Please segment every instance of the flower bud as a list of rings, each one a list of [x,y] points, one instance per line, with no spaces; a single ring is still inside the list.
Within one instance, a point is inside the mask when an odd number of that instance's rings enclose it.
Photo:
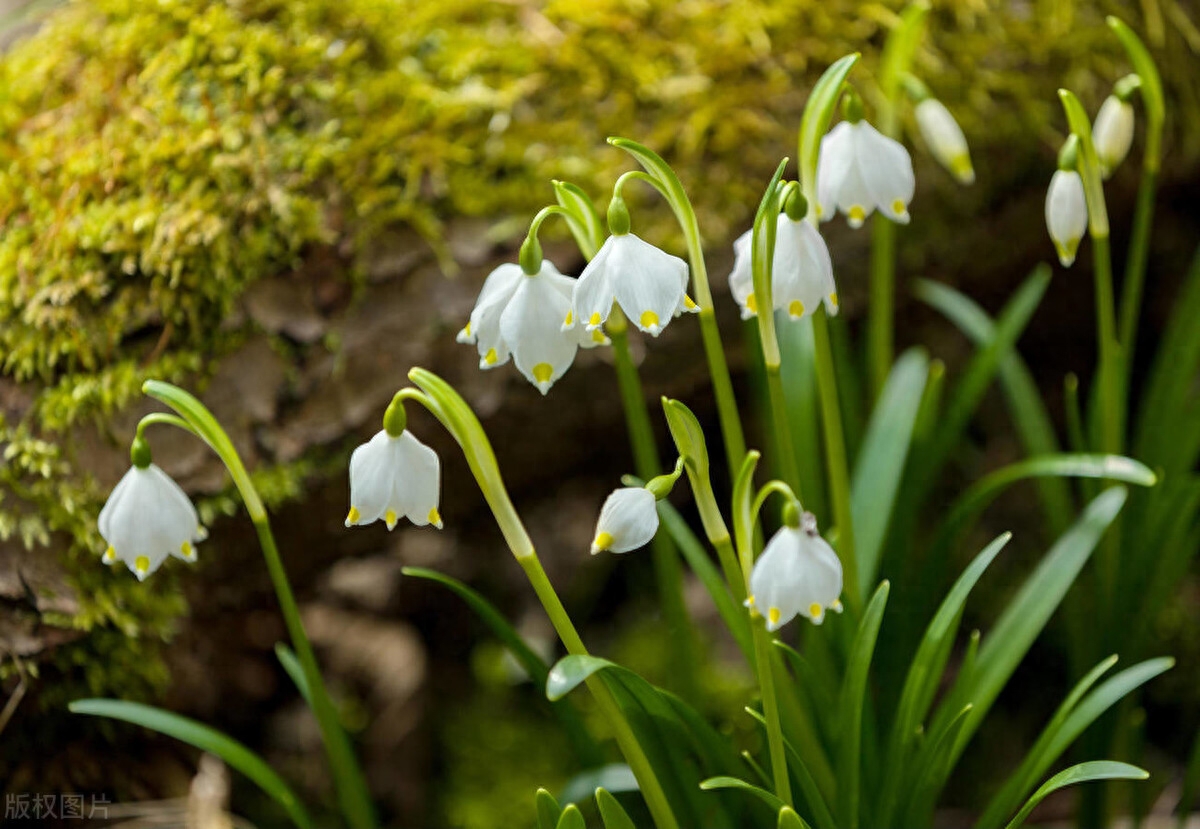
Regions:
[[[1126,157],[1132,145],[1134,130],[1134,113],[1132,104],[1111,94],[1103,103],[1096,117],[1093,128],[1093,140],[1100,163],[1102,176],[1107,179]]]

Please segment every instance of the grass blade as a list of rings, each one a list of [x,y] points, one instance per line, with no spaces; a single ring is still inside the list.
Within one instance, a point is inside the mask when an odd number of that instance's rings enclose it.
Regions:
[[[1113,486],[1091,502],[1076,523],[1053,547],[1021,587],[981,646],[976,663],[968,676],[960,677],[949,697],[939,710],[939,717],[944,721],[969,701],[975,706],[963,727],[962,734],[952,753],[951,768],[999,693],[1059,605],[1103,535],[1125,502],[1128,493],[1123,487]]]
[[[916,420],[928,376],[929,360],[921,350],[909,349],[894,365],[872,414],[854,469],[851,502],[859,570],[860,593],[864,596],[874,583],[893,508],[906,463]]]
[[[886,605],[890,586],[887,581],[882,581],[868,605],[852,644],[839,705],[838,754],[838,806],[839,826],[857,829],[859,821],[860,779],[862,768],[862,722],[867,679],[881,622]]]
[[[806,762],[792,743],[785,737],[784,744],[789,760],[789,769],[794,775],[799,788],[812,815],[818,829],[837,829],[837,824],[815,780],[809,770]],[[761,713],[748,707],[744,710],[765,730],[765,719]]]
[[[602,787],[596,789],[594,795],[605,829],[636,829],[633,821],[614,796]]]
[[[543,788],[536,792],[535,803],[538,829],[556,829],[562,811],[558,802],[549,791]]]
[[[731,789],[745,791],[760,799],[776,812],[786,807],[785,803],[773,793],[735,777],[727,776],[720,776],[707,779],[700,783],[700,788],[705,791],[716,791],[726,789]]]
[[[1004,829],[1019,829],[1036,806],[1047,796],[1053,792],[1065,787],[1091,781],[1116,779],[1135,780],[1143,780],[1149,777],[1147,772],[1135,766],[1115,761],[1090,761],[1073,766],[1055,775],[1044,783],[1029,799],[1022,808],[1007,825]]]
[[[402,568],[402,575],[433,581],[445,587],[461,598],[511,653],[537,687],[545,687],[550,668],[495,607],[479,593],[459,580],[431,569],[407,566]],[[569,703],[554,703],[553,708],[584,766],[600,765],[606,756],[591,736],[575,709]]]
[[[109,718],[132,723],[173,738],[215,755],[256,784],[261,790],[281,805],[296,824],[303,829],[310,829],[312,822],[300,800],[282,778],[258,755],[241,743],[228,736],[194,720],[144,704],[120,700],[94,698],[74,701],[67,706],[72,713]]]
[[[899,798],[906,758],[918,726],[923,720],[941,676],[964,605],[971,591],[995,558],[1011,539],[1011,533],[1004,533],[995,539],[975,557],[948,593],[927,628],[911,664],[901,694],[888,746],[884,780],[881,791],[879,820],[884,824],[888,823]]]

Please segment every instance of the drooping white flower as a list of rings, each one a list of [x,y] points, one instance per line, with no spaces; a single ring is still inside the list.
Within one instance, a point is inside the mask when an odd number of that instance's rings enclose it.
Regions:
[[[837,315],[839,305],[829,252],[820,232],[806,221],[794,221],[785,213],[780,213],[777,225],[772,271],[772,299],[775,310],[786,311],[792,319],[800,319],[814,313],[819,303],[824,302],[827,314]],[[740,307],[742,319],[751,319],[757,312],[752,273],[752,230],[748,230],[734,242],[735,262],[729,277],[730,291]]]
[[[591,548],[592,555],[602,552],[623,553],[645,546],[654,536],[659,526],[655,495],[648,489],[641,487],[624,487],[613,491],[604,502],[597,523]]]
[[[1093,140],[1101,168],[1102,175],[1106,180],[1126,157],[1132,145],[1134,135],[1135,119],[1132,105],[1127,101],[1123,101],[1115,95],[1109,95],[1103,103],[1096,117],[1093,128]]]
[[[438,511],[440,492],[440,462],[436,453],[405,429],[395,437],[383,429],[368,442],[355,449],[350,462],[351,506],[345,522],[345,526],[366,525],[382,518],[390,531],[401,517],[407,517],[416,526],[433,525],[440,529],[442,521]]]
[[[569,314],[576,280],[561,274],[548,260],[542,260],[539,272],[527,275],[519,264],[511,263],[500,265],[486,279],[468,323],[456,336],[459,342],[477,345],[481,368],[486,369],[505,364],[512,357],[519,371],[545,395],[570,366],[579,347],[590,347],[609,343],[602,331],[563,330],[562,322]]]
[[[571,312],[563,326],[564,330],[580,325],[590,332],[596,331],[608,318],[615,300],[627,317],[642,331],[657,336],[672,319],[685,311],[695,312],[700,309],[686,294],[689,270],[686,262],[657,248],[631,233],[611,235],[581,274],[575,285]]]
[[[133,465],[112,491],[99,516],[99,532],[108,545],[102,560],[108,565],[122,560],[140,581],[158,569],[169,555],[193,563],[196,559],[195,544],[203,540],[207,535],[189,498],[174,480],[156,465],[150,463],[145,466]]]
[[[1069,267],[1074,261],[1079,244],[1087,228],[1088,214],[1083,183],[1079,173],[1073,170],[1058,169],[1053,175],[1047,193],[1045,205],[1045,217],[1048,230],[1056,248],[1060,261],[1064,267]]]
[[[831,219],[837,209],[845,214],[851,227],[860,228],[875,208],[894,221],[906,224],[909,220],[908,205],[914,196],[915,182],[911,158],[907,150],[898,142],[881,134],[863,119],[853,123],[844,120],[822,138],[818,163],[818,193],[817,216],[823,220]]]
[[[840,613],[842,606],[839,599],[843,585],[842,567],[837,555],[817,532],[815,517],[805,512],[798,527],[783,526],[768,542],[752,571],[747,606],[765,617],[768,630],[775,631],[799,614],[806,617],[816,624],[822,624],[827,608]]]
[[[927,97],[915,106],[915,116],[918,127],[927,146],[937,161],[945,167],[964,185],[974,182],[975,176],[966,140],[961,128],[953,116],[943,104],[935,98]]]

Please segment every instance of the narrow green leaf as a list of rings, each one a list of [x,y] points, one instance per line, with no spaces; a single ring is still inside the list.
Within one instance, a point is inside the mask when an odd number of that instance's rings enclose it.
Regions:
[[[569,804],[562,812],[557,825],[556,829],[586,829],[586,824],[582,815],[578,807],[573,804]]]
[[[860,783],[863,750],[862,720],[868,674],[889,592],[889,582],[885,580],[879,586],[867,607],[852,644],[839,704],[838,755],[838,807],[839,825],[852,829],[857,829],[859,821]]]
[[[821,139],[827,132],[845,80],[860,57],[860,53],[852,53],[841,58],[828,67],[814,86],[805,105],[799,132],[797,161],[800,171],[800,180],[804,194],[808,201],[810,220],[814,215],[818,205],[816,175]]]
[[[578,186],[569,182],[553,181],[557,203],[568,210],[571,215],[568,225],[577,244],[586,259],[591,260],[599,249],[607,235],[605,227],[593,200]]]
[[[998,374],[1014,426],[1027,454],[1033,456],[1058,453],[1060,449],[1052,421],[1031,371],[1017,350],[1013,349],[1001,359]],[[918,280],[913,293],[948,319],[977,347],[982,348],[995,337],[996,325],[987,312],[968,296],[952,288],[932,281]],[[1048,479],[1039,481],[1046,522],[1053,538],[1066,531],[1074,508],[1068,487],[1061,481]]]
[[[1135,71],[1141,79],[1140,93],[1144,103],[1147,119],[1152,122],[1162,124],[1165,117],[1165,105],[1161,79],[1155,63],[1149,51],[1129,26],[1115,16],[1107,16],[1106,21],[1121,42]]]
[[[1100,164],[1092,136],[1091,121],[1085,109],[1074,93],[1066,89],[1059,89],[1058,94],[1071,132],[1078,138],[1079,146],[1077,169],[1083,181],[1088,212],[1088,229],[1093,238],[1107,238],[1109,234],[1109,224],[1104,196]]]
[[[812,829],[794,810],[787,806],[784,806],[779,812],[777,825],[777,829]]]
[[[549,666],[525,641],[494,605],[472,588],[457,579],[427,568],[405,566],[401,571],[405,576],[433,581],[447,588],[465,602],[480,619],[505,646],[529,676],[532,683],[537,687],[544,687],[549,671]],[[582,762],[587,766],[602,762],[604,754],[589,733],[575,709],[568,704],[555,704],[553,708]]]
[[[908,816],[902,825],[909,826],[926,825],[931,822],[933,808],[940,783],[954,763],[955,747],[960,739],[974,706],[968,702],[952,718],[937,726],[921,746],[914,763],[914,781],[910,794],[909,804],[904,813]]]
[[[307,704],[311,709],[312,702],[308,683],[298,659],[290,647],[285,642],[277,642],[275,646],[275,652],[278,660]]]
[[[1071,530],[1056,543],[1013,598],[979,650],[977,663],[968,676],[961,678],[939,712],[943,720],[947,715],[947,704],[952,704],[955,712],[964,700],[973,702],[975,707],[963,727],[963,732],[952,754],[951,767],[990,708],[996,697],[1060,603],[1101,538],[1120,510],[1127,498],[1127,489],[1114,485],[1091,502]]]
[[[700,783],[700,788],[705,791],[715,791],[725,789],[733,789],[745,791],[759,798],[776,812],[785,807],[785,803],[771,792],[737,778],[729,776],[720,776],[707,779]]]
[[[925,29],[925,21],[930,8],[929,3],[924,0],[917,0],[904,9],[897,24],[887,36],[880,62],[879,81],[883,100],[887,104],[881,108],[878,120],[880,124],[879,129],[887,136],[899,139],[899,120],[896,110],[902,77],[909,72],[912,61]]]
[[[538,829],[557,829],[558,822],[562,812],[558,802],[550,792],[542,788],[537,791],[535,799]]]
[[[308,829],[313,825],[301,801],[279,775],[263,759],[241,743],[197,721],[160,709],[139,703],[109,699],[84,699],[71,702],[68,707],[72,713],[103,717],[132,723],[173,738],[215,755],[256,784],[261,790],[281,805],[296,824],[303,829]]]
[[[1038,266],[1012,296],[1000,314],[992,339],[973,356],[966,371],[954,389],[947,403],[945,413],[941,419],[924,465],[926,473],[921,486],[922,491],[957,445],[973,414],[982,400],[1003,358],[1010,353],[1038,306],[1050,282],[1052,270],[1043,263]],[[926,281],[917,281],[918,296],[928,292]]]
[[[789,769],[795,777],[799,788],[818,828],[819,829],[837,829],[837,824],[818,785],[809,770],[808,764],[791,742],[785,737],[784,744],[789,760]],[[748,707],[744,709],[761,727],[765,737],[765,717],[758,711]]]
[[[1026,796],[1029,788],[1044,769],[1031,773],[1035,764],[1035,757],[1041,754],[1083,696],[1119,659],[1115,654],[1099,663],[1080,680],[1064,700],[1040,735],[1034,746],[1030,750],[1020,768],[1009,776],[1004,785],[993,797],[976,823],[976,829],[988,829],[998,827],[1006,815],[1012,814],[1020,800]],[[1029,780],[1028,786],[1023,785],[1025,780]]]
[[[819,427],[820,419],[815,367],[815,347],[811,316],[778,327],[777,332],[782,364],[786,369],[781,374],[785,404],[790,415],[788,422],[806,509],[816,514],[823,525],[829,524],[824,487],[823,464]]]
[[[1007,825],[1005,829],[1019,829],[1036,806],[1049,794],[1065,787],[1091,781],[1116,779],[1141,780],[1148,778],[1149,774],[1141,768],[1115,761],[1090,761],[1073,766],[1055,775],[1045,782],[1029,799],[1022,808]]]
[[[1185,829],[1188,817],[1196,800],[1197,791],[1200,790],[1200,731],[1198,731],[1194,739],[1184,775],[1180,800],[1178,806],[1178,829]]]
[[[594,795],[605,829],[636,829],[634,822],[613,795],[603,788],[597,788]]]
[[[894,365],[872,414],[855,466],[852,485],[851,504],[861,594],[865,595],[874,583],[896,496],[903,475],[918,412],[926,384],[929,362],[924,352],[918,349],[910,349],[903,354]]]
[[[918,726],[924,718],[932,697],[932,691],[939,683],[954,632],[969,594],[995,558],[1011,539],[1011,533],[1003,533],[977,555],[951,588],[927,628],[910,666],[900,697],[887,749],[880,803],[879,819],[885,824],[889,822],[901,794],[900,789],[907,767],[905,761]]]
[[[1092,454],[1055,454],[1029,458],[994,471],[972,485],[952,506],[929,547],[926,571],[931,572],[944,567],[952,552],[956,540],[963,535],[983,510],[1008,487],[1023,480],[1050,477],[1108,480],[1148,487],[1156,484],[1157,478],[1152,470],[1140,462],[1124,456]]]

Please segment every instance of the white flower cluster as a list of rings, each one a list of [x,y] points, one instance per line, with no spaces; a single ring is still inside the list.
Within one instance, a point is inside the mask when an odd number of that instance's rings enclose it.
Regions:
[[[545,395],[572,364],[578,349],[610,343],[601,327],[609,318],[614,302],[641,331],[656,337],[675,316],[700,310],[686,294],[689,267],[682,259],[668,254],[630,233],[610,236],[577,280],[563,275],[546,259],[536,273],[526,273],[519,264],[502,264],[487,277],[467,325],[458,334],[458,342],[476,345],[480,356],[480,368],[490,369],[507,363],[511,356],[518,370]]]

